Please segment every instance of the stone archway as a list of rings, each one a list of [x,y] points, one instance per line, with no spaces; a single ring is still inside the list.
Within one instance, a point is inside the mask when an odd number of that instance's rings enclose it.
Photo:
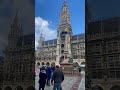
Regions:
[[[24,89],[20,86],[17,86],[15,90],[22,90]]]
[[[7,86],[7,88],[6,86],[4,90],[11,90],[13,89],[9,86]]]
[[[55,62],[53,62],[52,61],[51,66],[55,67]]]
[[[92,90],[103,90],[103,88],[97,85],[96,85],[92,87]]]
[[[114,86],[109,90],[120,90],[120,86],[116,85]]]
[[[63,54],[60,58],[60,63],[63,62],[64,58]]]
[[[46,66],[50,65],[50,62],[48,62],[47,61]]]
[[[81,65],[85,65],[85,62],[81,62]]]
[[[80,66],[83,70],[85,67],[85,62],[83,62],[85,61],[81,62]]]
[[[34,90],[36,89],[32,86],[30,86],[26,89],[29,90]]]
[[[76,62],[74,62],[73,65],[73,67],[79,67],[79,64]]]
[[[37,62],[37,66],[40,66],[40,64],[41,63]]]
[[[76,62],[74,62],[73,65],[73,69],[75,70],[79,70],[80,68],[78,63]]]
[[[41,62],[41,65],[45,65],[45,62]]]

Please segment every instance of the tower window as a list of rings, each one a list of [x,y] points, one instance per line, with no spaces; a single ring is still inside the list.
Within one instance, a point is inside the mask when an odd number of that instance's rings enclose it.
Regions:
[[[61,63],[64,59],[64,56],[61,56],[60,61]]]
[[[62,43],[61,48],[64,48],[64,44],[63,45]]]
[[[61,50],[61,53],[64,53],[64,50]]]
[[[65,59],[67,59],[67,55],[65,55]]]

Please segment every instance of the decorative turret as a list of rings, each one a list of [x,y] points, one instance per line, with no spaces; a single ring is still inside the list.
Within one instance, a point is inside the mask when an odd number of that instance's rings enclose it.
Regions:
[[[44,42],[43,34],[41,33],[38,43],[39,43],[38,47],[42,47]]]
[[[23,35],[22,25],[19,24],[18,11],[17,9],[16,14],[17,15],[15,15],[13,23],[11,24],[11,28],[10,32],[8,36],[9,44],[8,42],[8,47],[13,48],[14,48],[17,42],[18,37],[19,37]]]
[[[66,1],[67,0],[64,0],[63,7],[62,5],[62,10],[60,14],[60,25],[65,24],[70,24],[70,16],[68,8]]]

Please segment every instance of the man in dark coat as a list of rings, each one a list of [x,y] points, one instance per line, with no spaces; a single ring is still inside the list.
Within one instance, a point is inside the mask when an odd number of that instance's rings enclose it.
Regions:
[[[55,66],[52,66],[51,69],[52,69],[51,78],[53,75],[54,70],[55,72]]]
[[[44,65],[40,68],[39,79],[39,90],[42,90],[40,89],[44,90],[46,82],[46,78],[47,78],[45,66]]]
[[[60,90],[62,89],[61,84],[62,83],[64,79],[64,75],[62,70],[58,67],[60,67],[60,65],[56,65],[56,68],[54,72],[53,73],[52,80],[51,81],[52,85],[54,80],[54,83],[53,90],[57,90],[55,89]]]

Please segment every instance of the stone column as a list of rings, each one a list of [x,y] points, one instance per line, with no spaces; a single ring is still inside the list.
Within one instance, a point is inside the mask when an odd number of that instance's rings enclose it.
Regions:
[[[56,54],[56,60],[55,64],[59,64],[60,56],[60,50],[59,52],[60,48],[60,37],[59,35],[57,39],[57,43]]]
[[[68,42],[68,35],[69,34],[65,35],[65,51],[68,51],[68,44],[67,46]]]

